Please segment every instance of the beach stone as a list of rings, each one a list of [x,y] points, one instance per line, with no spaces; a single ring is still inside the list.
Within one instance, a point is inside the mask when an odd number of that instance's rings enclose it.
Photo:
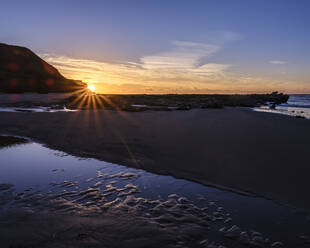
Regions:
[[[184,204],[189,202],[189,200],[185,197],[180,197],[178,200],[179,203]]]
[[[239,227],[235,225],[234,224],[231,228],[226,231],[224,236],[227,237],[231,238],[235,238],[240,236],[241,231]]]
[[[248,244],[250,243],[250,239],[248,233],[246,232],[241,232],[240,235],[239,239],[240,243],[244,244]]]
[[[209,206],[216,206],[216,203],[214,202],[209,202]]]
[[[102,185],[102,182],[100,181],[96,183],[92,186],[94,187],[98,187]]]
[[[268,108],[272,109],[276,109],[276,104],[274,103]]]
[[[200,211],[204,212],[208,211],[208,207],[205,207],[200,209],[202,210]]]
[[[198,244],[203,245],[207,245],[209,243],[208,239],[205,239],[199,242],[201,243]]]
[[[274,242],[271,246],[273,248],[279,248],[284,246],[282,242],[276,241],[278,242]]]
[[[120,176],[120,177],[128,179],[133,177],[138,176],[136,174],[132,173],[127,172],[129,173],[124,173],[121,175]]]
[[[222,214],[216,211],[214,213],[213,211],[213,215],[216,217],[222,216],[220,215]]]
[[[168,198],[179,198],[180,196],[176,194],[172,194],[168,195]]]
[[[74,186],[78,184],[76,182],[68,181],[65,180],[63,183],[59,184],[60,187],[68,187],[69,188]]]
[[[228,223],[232,221],[232,218],[227,218],[224,222],[224,223]]]
[[[252,242],[253,241],[257,243],[264,243],[265,240],[260,236],[255,236],[252,238]]]
[[[263,235],[259,232],[255,231],[251,231],[251,235],[252,237],[257,236],[261,236]]]
[[[216,220],[219,221],[223,221],[225,219],[222,217],[216,217]]]
[[[271,242],[270,239],[267,238],[263,241],[267,244],[269,244]]]

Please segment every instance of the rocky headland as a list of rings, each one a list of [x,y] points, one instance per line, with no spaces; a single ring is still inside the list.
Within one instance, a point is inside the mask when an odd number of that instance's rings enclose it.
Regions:
[[[19,93],[32,92],[41,93],[64,92],[70,92],[85,88],[86,84],[79,81],[68,79],[61,75],[57,69],[43,60],[29,49],[24,47],[9,45],[0,43],[0,92],[5,93]]]

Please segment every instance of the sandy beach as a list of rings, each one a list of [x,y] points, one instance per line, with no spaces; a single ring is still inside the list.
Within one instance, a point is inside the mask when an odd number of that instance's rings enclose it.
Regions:
[[[149,111],[141,113],[133,113],[101,110],[95,111],[83,111],[72,113],[0,113],[0,132],[29,137],[44,144],[49,147],[61,150],[77,156],[92,157],[111,162],[134,167],[161,174],[167,174],[199,182],[205,184],[228,188],[238,191],[262,196],[306,210],[310,210],[310,201],[307,196],[310,183],[308,179],[310,159],[308,142],[310,138],[310,121],[276,114],[255,112],[246,108],[226,108],[217,109],[163,112]]]

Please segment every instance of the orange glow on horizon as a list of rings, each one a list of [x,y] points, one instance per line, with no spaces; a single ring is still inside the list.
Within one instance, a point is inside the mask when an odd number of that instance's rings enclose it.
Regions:
[[[140,64],[124,63],[112,63],[86,59],[79,59],[56,55],[43,54],[42,58],[56,67],[65,77],[76,80],[80,80],[88,84],[88,91],[98,94],[250,94],[254,93],[261,94],[277,91],[291,94],[310,93],[310,85],[300,77],[293,80],[289,80],[285,78],[271,77],[263,77],[240,75],[239,73],[227,72],[228,65],[207,63],[202,67],[195,67],[195,64],[186,64],[186,68],[181,70],[177,66],[179,60],[174,61],[176,68],[159,68],[152,66],[158,64],[152,56]],[[181,65],[183,65],[187,60],[184,63],[183,58]]]

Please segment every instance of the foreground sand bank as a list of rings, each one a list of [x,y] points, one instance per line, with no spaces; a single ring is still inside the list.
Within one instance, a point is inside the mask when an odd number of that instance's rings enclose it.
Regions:
[[[310,156],[309,152],[310,130],[310,121],[274,114],[254,112],[245,108],[227,108],[219,109],[193,110],[189,111],[155,112],[151,111],[136,113],[109,111],[84,111],[72,113],[0,113],[0,132],[26,136],[33,138],[50,146],[80,156],[93,157],[108,161],[136,167],[159,173],[169,174],[207,184],[212,183],[242,191],[249,192],[268,197],[309,210],[310,206],[310,200],[307,196],[310,184],[309,175]]]

